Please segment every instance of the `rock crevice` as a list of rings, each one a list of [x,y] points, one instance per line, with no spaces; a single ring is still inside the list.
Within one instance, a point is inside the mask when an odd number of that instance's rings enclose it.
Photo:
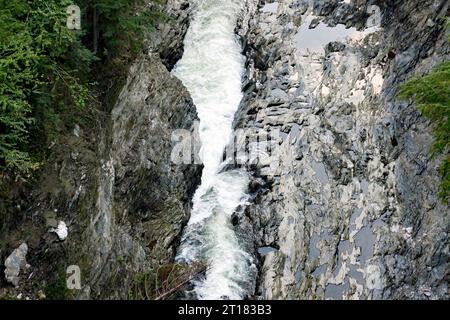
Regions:
[[[24,271],[17,249],[6,262],[6,278],[18,287],[16,289],[0,281],[0,296],[16,296],[19,291],[27,298],[40,298],[43,291],[51,293],[47,298],[68,299],[127,299],[130,285],[137,274],[154,270],[159,266],[173,262],[176,247],[183,226],[189,219],[192,195],[200,181],[202,167],[197,165],[180,165],[172,163],[171,156],[173,146],[172,131],[181,129],[193,131],[197,113],[191,98],[181,81],[170,74],[170,70],[182,54],[184,36],[188,27],[190,7],[188,0],[168,0],[162,9],[170,18],[160,23],[147,40],[146,49],[130,67],[126,82],[114,106],[106,108],[112,112],[93,121],[92,135],[76,125],[73,134],[63,137],[63,143],[51,149],[50,164],[44,167],[39,181],[31,192],[24,207],[21,221],[11,227],[0,248],[10,252],[25,240],[28,268]],[[80,268],[81,290],[66,292],[64,288],[67,268],[72,265]],[[63,221],[64,225],[58,225],[58,221]]]
[[[263,134],[280,133],[271,141],[272,147],[269,161],[260,161],[248,166],[253,173],[253,199],[243,214],[237,227],[243,233],[252,234],[255,250],[268,247],[275,248],[260,255],[261,263],[258,296],[269,299],[415,299],[448,298],[449,242],[449,208],[438,199],[439,176],[437,170],[441,159],[431,158],[429,152],[432,141],[432,128],[413,106],[397,100],[395,96],[400,84],[413,75],[426,73],[435,65],[449,57],[449,47],[442,19],[448,9],[447,1],[398,1],[394,3],[359,1],[319,1],[281,0],[276,2],[246,1],[247,14],[241,19],[237,32],[242,38],[247,64],[243,88],[245,95],[235,120],[235,128],[252,130]],[[380,15],[372,17],[375,8]]]

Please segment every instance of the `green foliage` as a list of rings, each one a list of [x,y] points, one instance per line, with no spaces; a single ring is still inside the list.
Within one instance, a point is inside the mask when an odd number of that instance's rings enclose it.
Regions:
[[[68,300],[70,296],[70,292],[68,288],[67,289],[66,279],[66,275],[65,271],[63,267],[59,267],[56,274],[55,278],[46,286],[44,291],[45,291],[46,298],[49,300]]]
[[[0,27],[0,102],[0,154],[3,161],[0,165],[11,167],[23,167],[25,170],[29,165],[29,155],[16,147],[27,143],[27,127],[33,120],[28,116],[31,112],[31,107],[27,99],[33,87],[39,79],[35,67],[35,62],[38,57],[37,53],[32,48],[33,39],[31,34],[26,29],[26,23],[17,20],[11,12],[14,8],[17,15],[22,15],[26,13],[26,9],[24,5],[9,9],[2,1],[1,5],[0,18],[1,22]]]
[[[206,268],[205,264],[198,262],[190,265],[180,264],[173,264],[161,265],[154,271],[137,275],[129,291],[129,298],[132,300],[164,300],[172,298],[184,290],[188,282],[205,272]]]
[[[399,93],[399,97],[403,99],[412,99],[420,111],[434,123],[435,127],[435,140],[432,151],[433,155],[445,153],[446,156],[441,165],[440,170],[442,181],[440,195],[444,201],[448,201],[450,194],[450,158],[449,154],[450,140],[450,61],[445,61],[432,70],[428,75],[422,76],[416,76],[403,85]]]
[[[125,82],[128,67],[144,46],[145,35],[152,31],[157,21],[164,19],[163,15],[154,4],[161,4],[166,0],[153,0],[149,1],[139,0],[78,0],[77,4],[82,8],[83,16],[82,22],[83,28],[86,32],[83,41],[99,58],[102,63],[98,65],[97,72],[95,79],[98,84],[97,88],[102,94],[104,111],[108,111],[114,105],[118,92]]]
[[[102,81],[110,75],[114,79],[112,71],[101,78],[96,71],[106,64],[110,66],[104,70],[124,69],[126,61],[117,57],[121,55],[129,59],[142,48],[143,38],[146,30],[150,30],[161,14],[139,9],[140,14],[135,14],[137,6],[144,6],[144,0],[0,0],[0,177],[8,172],[16,176],[28,177],[39,165],[39,161],[44,158],[49,141],[57,139],[60,133],[72,127],[74,122],[79,123],[88,111],[86,106],[92,106],[93,96],[98,96],[98,87],[93,85],[93,81]],[[82,31],[69,30],[66,26],[67,18],[66,7],[75,3],[82,8]]]
[[[94,56],[82,46],[79,34],[66,28],[66,16],[65,9],[72,2],[68,0],[55,0],[51,1],[41,0],[32,1],[14,0],[1,0],[0,9],[0,79],[0,170],[8,169],[25,175],[37,166],[30,154],[30,144],[45,141],[57,126],[64,111],[63,105],[84,106],[86,100],[87,84],[81,80],[80,74],[84,74],[89,71],[89,65]]]
[[[123,48],[135,52],[142,48],[143,36],[145,32],[151,30],[157,21],[162,17],[161,13],[145,10],[141,11],[140,14],[136,14],[136,6],[145,6],[145,1],[127,0],[118,0],[114,1],[108,0],[97,0],[90,6],[95,9],[98,16],[98,30],[101,44],[103,43],[107,53]],[[157,0],[154,2],[162,3],[162,0]]]

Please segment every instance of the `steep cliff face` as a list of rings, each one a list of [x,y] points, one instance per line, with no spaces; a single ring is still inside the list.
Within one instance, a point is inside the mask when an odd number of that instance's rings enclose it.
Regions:
[[[148,270],[156,266],[169,263],[174,256],[174,247],[183,227],[189,217],[191,197],[201,176],[201,168],[197,166],[180,166],[172,163],[171,156],[173,144],[171,140],[172,131],[178,129],[193,130],[197,115],[190,96],[180,82],[170,74],[157,55],[151,54],[139,58],[131,68],[127,83],[120,95],[117,103],[112,112],[112,139],[110,147],[104,149],[95,209],[89,220],[89,225],[83,237],[90,240],[91,245],[86,255],[94,258],[89,268],[93,280],[88,282],[100,287],[96,291],[100,298],[105,294],[126,299],[127,292],[120,292],[129,283],[135,272]],[[112,279],[115,279],[118,291],[111,291]]]
[[[75,126],[74,134],[65,138],[66,144],[55,146],[50,158],[52,163],[44,168],[39,182],[33,189],[15,221],[3,237],[1,254],[6,258],[20,243],[27,243],[26,267],[22,265],[17,289],[1,282],[0,296],[16,295],[21,292],[32,299],[43,295],[38,290],[49,292],[48,287],[57,288],[58,283],[62,283],[59,294],[65,291],[65,271],[68,265],[78,265],[81,270],[81,291],[72,291],[69,297],[85,299],[108,298],[128,298],[128,286],[138,272],[149,271],[159,265],[168,263],[174,258],[174,250],[183,225],[188,221],[192,195],[201,176],[201,167],[174,165],[171,161],[172,144],[171,137],[173,129],[193,130],[193,123],[197,118],[196,110],[188,93],[180,81],[171,75],[169,70],[182,53],[182,43],[188,24],[189,6],[186,1],[173,0],[167,2],[165,10],[171,18],[165,23],[161,23],[150,37],[147,52],[139,57],[130,68],[126,83],[109,115],[92,124],[93,128],[85,129]],[[67,224],[68,236],[62,241],[53,230],[59,220]]]
[[[248,60],[244,88],[246,94],[236,118],[235,127],[252,130],[254,136],[272,135],[269,161],[255,161],[251,167],[254,176],[251,185],[254,195],[251,203],[239,217],[238,229],[243,233],[252,234],[261,259],[258,295],[271,299],[295,299],[448,298],[449,246],[450,209],[437,198],[439,180],[437,169],[441,160],[430,157],[432,127],[417,111],[414,106],[398,101],[395,96],[399,85],[414,74],[427,72],[437,63],[449,57],[449,47],[441,18],[447,14],[448,1],[320,1],[282,0],[271,3],[263,1],[249,0],[237,31],[242,38]]]

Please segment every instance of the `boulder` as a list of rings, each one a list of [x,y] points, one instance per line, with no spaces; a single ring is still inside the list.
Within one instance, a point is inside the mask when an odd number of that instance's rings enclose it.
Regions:
[[[26,265],[26,255],[28,251],[28,247],[26,243],[22,243],[19,247],[12,252],[10,256],[6,259],[5,264],[5,277],[7,281],[15,286],[18,286],[19,280],[19,276],[20,272]]]

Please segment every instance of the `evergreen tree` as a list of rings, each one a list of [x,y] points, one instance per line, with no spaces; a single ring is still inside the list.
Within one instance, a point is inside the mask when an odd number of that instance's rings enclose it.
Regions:
[[[50,139],[56,139],[60,132],[71,126],[86,106],[89,97],[96,89],[90,83],[100,78],[91,69],[115,59],[121,54],[131,56],[141,49],[145,32],[151,28],[160,15],[146,10],[137,10],[138,6],[144,6],[144,0],[81,0],[73,2],[72,0],[0,0],[0,81],[0,177],[6,172],[22,176],[29,175],[37,166]],[[82,12],[82,31],[71,30],[66,26],[68,15],[65,10],[72,4],[80,5]],[[127,63],[119,59],[119,63]]]

